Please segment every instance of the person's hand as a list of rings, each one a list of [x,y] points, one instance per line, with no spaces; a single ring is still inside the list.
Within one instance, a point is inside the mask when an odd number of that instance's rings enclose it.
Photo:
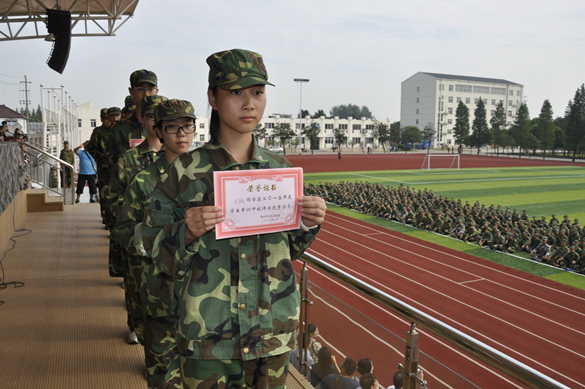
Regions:
[[[185,244],[188,245],[195,240],[199,238],[207,232],[215,227],[216,224],[224,221],[224,215],[220,207],[212,206],[204,206],[200,207],[194,207],[187,209],[185,217],[185,222],[187,229],[185,236]]]
[[[332,355],[331,358],[334,363],[336,363],[336,359],[335,355]]]
[[[322,198],[314,196],[301,196],[298,200],[298,204],[300,208],[301,212],[302,220],[304,225],[309,228],[322,224],[324,220],[326,211],[326,206],[325,202]]]

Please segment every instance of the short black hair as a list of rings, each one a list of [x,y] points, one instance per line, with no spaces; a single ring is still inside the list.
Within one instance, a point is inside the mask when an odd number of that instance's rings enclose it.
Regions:
[[[396,372],[393,378],[393,384],[395,387],[395,389],[402,389],[403,387],[403,374],[401,371],[397,371],[399,372]]]
[[[376,378],[373,374],[369,373],[364,373],[360,378],[359,382],[362,389],[371,389],[371,387],[375,384]]]
[[[372,365],[371,360],[368,358],[361,358],[357,365],[357,371],[362,375],[367,373],[371,373]]]
[[[341,366],[341,368],[347,376],[351,376],[356,370],[356,361],[349,357],[347,357],[344,361]]]

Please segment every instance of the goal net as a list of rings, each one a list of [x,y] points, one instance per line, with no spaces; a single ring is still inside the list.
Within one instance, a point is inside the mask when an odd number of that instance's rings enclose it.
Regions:
[[[421,167],[421,170],[440,169],[460,169],[460,154],[426,154]]]

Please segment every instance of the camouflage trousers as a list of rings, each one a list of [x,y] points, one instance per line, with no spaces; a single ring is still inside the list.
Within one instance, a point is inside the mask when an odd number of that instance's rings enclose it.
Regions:
[[[176,337],[179,314],[178,293],[184,282],[188,277],[178,280],[161,271],[152,263],[152,259],[148,257],[142,257],[142,278],[140,288],[140,295],[144,320],[144,346],[147,377],[149,388],[183,388],[180,373],[180,365]]]
[[[288,372],[290,352],[281,355],[247,361],[237,360],[200,360],[180,357],[181,373],[184,389],[194,389],[265,389],[286,388],[286,380]]]
[[[141,344],[143,344],[144,336],[144,323],[140,292],[140,287],[142,276],[142,256],[138,255],[130,255],[127,250],[123,249],[121,253],[121,257],[123,265],[125,301],[128,315],[128,327],[135,332]]]
[[[110,232],[109,244],[109,273],[110,277],[123,277],[123,271],[122,252],[126,250],[119,245]]]

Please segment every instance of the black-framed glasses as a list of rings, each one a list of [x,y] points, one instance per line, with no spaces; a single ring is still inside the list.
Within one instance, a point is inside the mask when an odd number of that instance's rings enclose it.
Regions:
[[[195,124],[191,123],[190,124],[186,124],[182,126],[174,125],[169,125],[164,127],[165,132],[168,134],[174,134],[178,133],[181,129],[183,130],[185,134],[189,134],[195,132]]]
[[[135,89],[142,92],[153,92],[157,90],[157,88],[148,88],[138,87],[134,87],[134,89]]]

